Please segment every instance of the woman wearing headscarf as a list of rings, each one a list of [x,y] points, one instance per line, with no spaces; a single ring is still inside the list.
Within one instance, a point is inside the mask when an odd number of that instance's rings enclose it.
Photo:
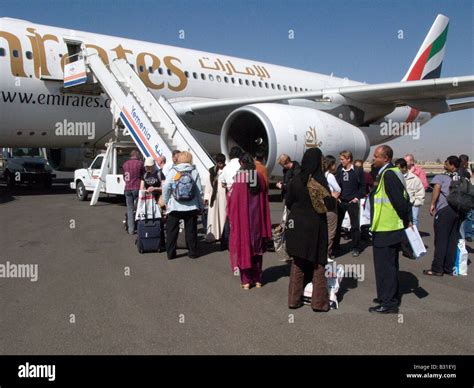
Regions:
[[[271,226],[268,191],[265,181],[262,175],[256,171],[252,156],[248,153],[243,153],[239,159],[241,167],[235,177],[228,199],[227,209],[230,225],[230,232],[229,249],[232,272],[239,268],[241,279],[241,288],[248,290],[252,284],[258,288],[262,287],[262,263],[263,255],[266,250],[266,242],[271,236]]]
[[[327,280],[325,276],[325,267],[327,263],[328,241],[328,227],[323,199],[330,195],[328,184],[322,169],[322,154],[319,148],[310,148],[304,154],[301,165],[301,171],[290,183],[285,205],[291,210],[288,217],[288,226],[286,234],[286,246],[288,254],[293,258],[290,274],[288,302],[289,308],[294,309],[302,306],[302,297],[305,285],[305,279],[312,279],[313,287],[311,306],[313,310],[317,312],[321,311],[325,312],[329,310],[329,300],[327,288]],[[316,211],[313,204],[314,200],[322,205],[323,210]]]

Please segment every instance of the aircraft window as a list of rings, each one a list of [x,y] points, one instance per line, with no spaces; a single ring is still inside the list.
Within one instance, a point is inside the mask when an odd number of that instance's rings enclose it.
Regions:
[[[247,80],[246,78],[245,83],[248,87],[250,84],[250,83],[248,79]]]
[[[158,71],[161,76],[163,73],[163,69],[161,67],[157,69],[159,70]]]
[[[271,88],[274,89],[275,89],[275,84],[271,83]]]
[[[148,72],[151,74],[155,73],[154,72],[154,70],[152,66],[149,66],[148,68]]]
[[[193,72],[193,78],[196,79],[198,78],[198,76],[196,72]]]
[[[289,91],[292,92],[293,90],[292,86],[289,86]]]
[[[30,60],[34,57],[32,57],[32,52],[30,51],[26,51],[26,58]]]
[[[277,84],[277,89],[280,90],[281,90],[281,85],[279,84]]]
[[[135,68],[133,64],[130,64],[130,66],[134,71],[135,69]]]
[[[269,86],[269,85],[266,81],[265,83],[265,86],[268,90]]]
[[[256,81],[253,80],[252,83],[252,84],[255,88],[256,84]]]
[[[286,91],[287,91],[287,89],[286,85],[283,85],[283,90]]]
[[[221,82],[221,78],[218,74],[216,77],[216,78],[218,82]]]
[[[214,76],[210,74],[209,73],[209,77],[208,77],[210,81],[214,81]]]
[[[184,73],[187,79],[188,77],[189,79],[189,73],[190,72],[186,71]]]
[[[234,85],[235,83],[235,78],[233,77],[232,76],[231,81]]]
[[[19,57],[19,53],[18,50],[13,50],[13,57],[18,58]]]
[[[145,66],[141,65],[139,67],[139,72],[142,73],[144,72],[144,67]]]
[[[239,78],[238,80],[240,85],[243,85],[243,83],[242,79]]]
[[[227,76],[224,76],[224,80],[227,84],[228,82],[229,81]]]
[[[201,78],[202,80],[206,80],[206,77],[204,73],[201,73]]]
[[[0,48],[0,56],[5,56],[6,55],[5,50],[4,48]]]
[[[260,80],[259,83],[258,83],[260,88],[261,88],[263,84],[262,83]]]
[[[172,73],[170,69],[167,69],[167,73],[170,77],[172,74]]]

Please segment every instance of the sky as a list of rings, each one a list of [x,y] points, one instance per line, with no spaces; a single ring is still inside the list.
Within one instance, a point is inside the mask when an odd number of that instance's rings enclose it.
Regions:
[[[472,0],[403,0],[396,1],[290,0],[220,0],[112,1],[90,0],[79,1],[47,0],[0,0],[0,17],[5,16],[29,20],[36,23],[99,33],[230,55],[272,63],[372,83],[397,82],[404,76],[437,14],[442,13],[450,18],[448,38],[441,76],[474,75],[474,40],[473,35],[474,13]],[[472,110],[448,113],[436,117],[421,128],[421,137],[417,140],[407,136],[390,142],[397,155],[408,152],[414,153],[417,159],[428,160],[443,159],[452,154],[468,153],[474,160],[474,115]],[[184,39],[180,39],[180,31],[184,31]],[[294,39],[288,39],[292,29]]]

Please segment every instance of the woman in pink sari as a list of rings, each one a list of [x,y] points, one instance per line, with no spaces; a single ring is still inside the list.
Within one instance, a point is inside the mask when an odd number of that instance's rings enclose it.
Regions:
[[[263,255],[266,250],[266,241],[271,238],[271,224],[269,208],[268,190],[262,175],[256,171],[252,156],[248,153],[243,153],[240,158],[241,169],[236,174],[228,199],[227,209],[230,225],[230,237],[229,246],[231,266],[233,272],[237,267],[240,272],[242,288],[247,289],[253,284],[259,289],[262,285],[262,263]]]

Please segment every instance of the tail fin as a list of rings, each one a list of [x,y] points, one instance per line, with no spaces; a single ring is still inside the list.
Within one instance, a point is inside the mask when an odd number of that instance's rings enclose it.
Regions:
[[[405,76],[401,81],[407,81],[428,79],[439,78],[441,73],[441,69],[443,61],[449,24],[449,18],[443,15],[439,14],[436,18],[424,41]]]

